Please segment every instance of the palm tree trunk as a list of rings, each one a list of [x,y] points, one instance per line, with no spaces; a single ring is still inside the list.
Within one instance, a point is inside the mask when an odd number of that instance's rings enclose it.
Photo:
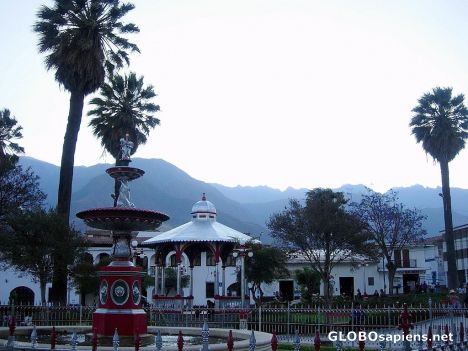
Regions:
[[[81,123],[84,100],[84,94],[76,91],[71,91],[68,120],[64,140],[62,154],[60,173],[57,208],[58,213],[64,217],[69,222],[73,174],[74,160],[76,145]]]
[[[456,262],[456,256],[454,239],[452,218],[451,201],[449,177],[449,172],[448,161],[440,161],[441,174],[442,180],[442,194],[444,211],[445,233],[446,250],[448,271],[447,275],[448,281],[448,289],[454,289],[458,288],[458,278]]]
[[[62,216],[69,222],[73,175],[74,159],[77,139],[81,123],[84,100],[85,95],[81,92],[75,91],[71,91],[70,104],[67,126],[63,146],[61,163],[59,185],[57,207],[58,214]],[[67,282],[66,270],[54,267],[54,270],[51,293],[51,301],[57,303],[66,304]],[[62,262],[57,262],[58,265],[62,265]]]

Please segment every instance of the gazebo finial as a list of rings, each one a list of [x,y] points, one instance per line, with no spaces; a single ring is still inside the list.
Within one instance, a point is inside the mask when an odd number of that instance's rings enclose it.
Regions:
[[[204,191],[202,194],[202,201],[206,201],[206,195]]]

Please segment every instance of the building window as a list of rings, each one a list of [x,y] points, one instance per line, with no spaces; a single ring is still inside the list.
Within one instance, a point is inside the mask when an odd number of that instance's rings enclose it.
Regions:
[[[206,282],[206,298],[214,298],[214,282]]]
[[[374,277],[368,277],[368,286],[374,286]]]

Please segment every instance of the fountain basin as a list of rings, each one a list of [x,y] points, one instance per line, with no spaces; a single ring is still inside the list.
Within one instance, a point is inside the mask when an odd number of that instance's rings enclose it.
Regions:
[[[79,212],[76,216],[84,221],[89,226],[95,228],[104,230],[125,231],[147,231],[154,230],[160,226],[162,222],[166,221],[170,218],[166,214],[156,211],[124,207],[108,207],[104,208],[97,208]]]
[[[177,335],[181,330],[185,338],[188,342],[189,337],[196,337],[195,344],[189,345],[187,341],[184,345],[184,351],[199,351],[202,344],[198,343],[201,332],[201,328],[169,327],[148,327],[148,333],[156,334],[159,329],[162,335],[168,335],[172,342],[177,339]],[[211,328],[209,332],[213,341],[218,340],[220,342],[210,343],[209,347],[210,351],[223,351],[227,350],[226,341],[229,333],[228,329]],[[234,350],[245,351],[249,351],[249,339],[252,331],[247,330],[232,330],[234,340]],[[256,351],[264,351],[271,350],[271,334],[260,332],[255,332],[256,346]],[[17,341],[16,346],[26,350],[31,350],[31,343],[29,337],[32,331],[32,327],[17,327],[14,335],[22,335],[27,341]],[[74,332],[81,335],[90,335],[91,331],[91,326],[55,326],[57,333],[65,331],[70,335]],[[8,328],[2,327],[0,330],[0,346],[6,346],[8,335]],[[163,351],[176,351],[177,347],[168,340],[163,345]],[[45,326],[37,327],[38,334],[52,331],[52,327]],[[56,350],[70,350],[69,345],[57,343]],[[110,351],[113,350],[112,346],[102,346],[98,343],[98,350]],[[140,347],[140,351],[154,351],[154,345]],[[122,346],[118,348],[123,351],[134,351],[134,345],[128,347]],[[50,342],[42,344],[37,344],[35,348],[50,348]],[[77,350],[89,350],[91,346],[77,346]]]
[[[115,166],[117,167],[112,167],[106,170],[106,171],[112,178],[116,179],[129,181],[137,179],[142,176],[146,173],[142,170],[137,168],[125,166]]]

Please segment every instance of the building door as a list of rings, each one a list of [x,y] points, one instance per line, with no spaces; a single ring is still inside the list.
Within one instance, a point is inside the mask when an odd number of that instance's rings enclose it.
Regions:
[[[279,282],[279,288],[280,298],[285,301],[292,301],[294,297],[294,287],[293,280],[282,280],[280,281]]]
[[[354,278],[352,277],[340,277],[339,280],[340,295],[345,295],[349,297],[353,297],[354,295]]]
[[[29,288],[27,287],[21,286],[14,289],[10,292],[10,299],[11,303],[18,305],[34,305],[34,299],[35,295],[33,291]]]

